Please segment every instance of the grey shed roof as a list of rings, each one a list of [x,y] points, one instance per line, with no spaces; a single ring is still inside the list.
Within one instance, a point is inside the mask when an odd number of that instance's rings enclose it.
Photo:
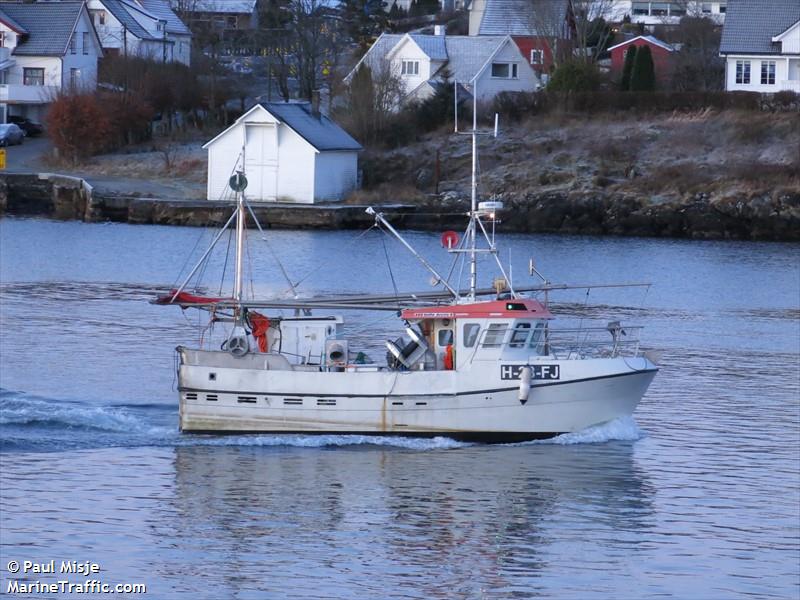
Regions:
[[[800,19],[800,0],[728,0],[727,8],[720,47],[721,54],[737,53],[754,54],[774,54],[780,52],[780,46],[772,43],[772,38],[784,32]]]
[[[543,35],[551,35],[555,32],[559,31],[567,16],[568,0],[486,0],[486,6],[478,31],[479,35],[497,35],[538,36],[538,29],[546,29]]]
[[[142,12],[139,8],[121,0],[101,0],[103,4],[121,24],[125,27],[128,32],[141,39],[158,39],[151,35],[134,17],[131,13],[133,11]]]
[[[191,35],[191,31],[187,27],[170,7],[168,0],[138,0],[138,4],[142,6],[147,11],[157,18],[166,21],[166,28],[168,32],[173,33],[187,35]]]
[[[14,49],[13,55],[62,56],[67,52],[69,41],[83,7],[83,2],[71,2],[66,1],[47,3],[20,3],[4,2],[0,3],[0,10],[24,28],[28,34],[24,41]]]
[[[362,149],[361,145],[357,142],[338,125],[323,114],[318,118],[312,114],[310,102],[276,102],[274,103],[261,103],[261,106],[296,132],[319,151],[328,151],[343,150],[358,151]]]

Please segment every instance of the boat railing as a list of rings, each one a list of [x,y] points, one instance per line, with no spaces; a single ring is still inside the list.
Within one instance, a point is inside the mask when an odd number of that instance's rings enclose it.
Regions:
[[[552,356],[559,359],[595,358],[623,356],[638,356],[640,352],[640,334],[643,326],[623,326],[618,322],[614,321],[603,327],[555,328],[548,326],[539,326],[534,329],[522,329],[484,330],[481,340],[482,348],[507,349],[518,351],[524,348],[539,356]]]
[[[640,336],[643,326],[622,326],[618,325],[605,327],[555,328],[547,328],[542,344],[550,347],[541,349],[546,353],[560,359],[595,358],[626,356],[638,356],[640,352]]]

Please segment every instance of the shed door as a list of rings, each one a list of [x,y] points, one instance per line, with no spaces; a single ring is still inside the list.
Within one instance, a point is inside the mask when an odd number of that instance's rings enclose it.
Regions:
[[[277,201],[278,153],[278,143],[277,126],[273,124],[254,124],[246,123],[245,170],[248,181],[248,186],[245,192],[246,197],[258,201]]]

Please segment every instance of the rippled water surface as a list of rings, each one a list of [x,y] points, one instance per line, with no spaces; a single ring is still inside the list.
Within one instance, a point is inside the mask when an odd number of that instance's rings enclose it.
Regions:
[[[659,353],[662,369],[634,417],[543,443],[497,446],[471,445],[451,441],[332,436],[191,436],[178,434],[173,348],[198,339],[197,316],[146,302],[176,280],[189,255],[199,256],[213,232],[184,228],[70,223],[5,218],[0,223],[0,594],[11,582],[53,582],[65,576],[8,572],[8,561],[89,560],[100,564],[103,583],[145,583],[151,598],[800,598],[800,245],[516,235],[504,238],[503,262],[512,262],[515,283],[528,283],[527,261],[534,256],[538,269],[557,282],[651,281],[653,288],[567,292],[553,299],[567,321],[602,324],[613,318],[644,325],[644,347]],[[301,292],[386,291],[425,289],[429,277],[394,243],[374,231],[354,242],[357,232],[269,232],[272,245],[296,280],[306,276]],[[253,289],[258,295],[282,293],[287,286],[269,249],[255,241],[251,247]],[[393,323],[379,315],[355,315],[361,324],[352,335],[367,346],[392,334]],[[439,267],[447,268],[436,234],[408,233],[409,239]],[[215,256],[204,280],[213,293],[224,257]]]

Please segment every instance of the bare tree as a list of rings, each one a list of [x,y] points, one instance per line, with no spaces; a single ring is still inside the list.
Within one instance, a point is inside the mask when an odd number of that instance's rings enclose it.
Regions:
[[[372,66],[363,63],[350,80],[342,98],[341,106],[336,109],[336,116],[349,131],[363,143],[374,143],[385,130],[399,107],[404,93],[402,80],[387,61],[372,62]]]
[[[574,20],[572,16],[569,0],[523,0],[526,4],[525,9],[528,19],[528,27],[533,37],[539,38],[546,47],[553,61],[553,66],[557,66],[567,58],[570,53],[569,49],[572,39],[572,31],[574,27]]]
[[[615,0],[572,0],[572,6],[574,21],[574,46],[580,59],[590,62],[594,62],[598,59],[599,55],[607,46],[613,35],[611,28],[607,23],[615,18]]]

